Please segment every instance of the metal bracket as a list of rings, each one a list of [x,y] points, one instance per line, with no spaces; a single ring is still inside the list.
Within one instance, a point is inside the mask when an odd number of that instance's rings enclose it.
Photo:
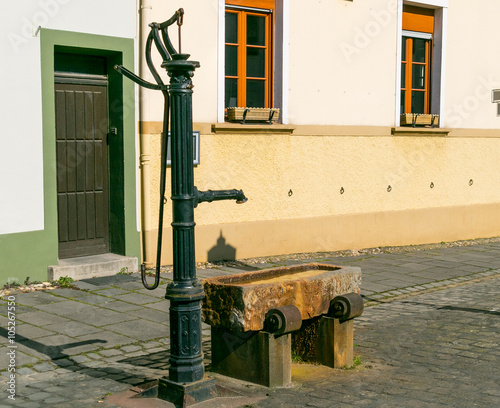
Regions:
[[[245,124],[247,113],[251,110],[247,108],[246,108],[243,113],[242,125],[243,124]]]
[[[274,115],[276,111],[272,109],[270,110],[269,123],[270,124],[272,124],[272,120]]]

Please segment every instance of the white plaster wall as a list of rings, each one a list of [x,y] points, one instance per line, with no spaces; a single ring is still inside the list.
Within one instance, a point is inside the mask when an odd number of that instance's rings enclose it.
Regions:
[[[450,2],[448,13],[448,33],[445,95],[446,119],[445,126],[460,128],[483,128],[494,129],[500,127],[500,117],[496,116],[497,105],[491,102],[491,89],[500,89],[500,54],[498,50],[498,17],[500,13],[500,2],[488,0],[477,0],[472,3],[465,0],[454,0]]]
[[[2,81],[1,101],[2,129],[0,133],[0,234],[42,230],[44,226],[43,170],[40,41],[36,31],[38,27],[130,38],[136,38],[136,0],[24,0],[9,2],[3,6],[0,15],[0,48],[2,52],[2,64],[0,65]]]
[[[291,124],[380,125],[393,125],[396,84],[397,0],[343,1],[307,1],[289,0],[289,33],[285,33],[286,44],[289,48],[289,65],[284,68],[288,70],[290,84],[288,104]],[[218,52],[225,52],[218,47],[218,14],[219,0],[172,0],[166,2],[152,1],[152,21],[165,21],[180,7],[184,8],[185,14],[182,36],[183,52],[191,53],[191,59],[200,61],[201,67],[195,71],[194,82],[193,116],[195,122],[217,122],[217,71],[225,68],[217,66]],[[163,103],[161,95],[149,92],[153,102],[149,109],[149,120],[161,121]],[[173,42],[177,47],[176,27],[170,31]]]
[[[397,2],[393,0],[347,1],[317,1],[307,2],[307,7],[302,1],[292,0],[290,4],[290,60],[289,123],[294,124],[376,125],[394,125],[394,120],[397,25]]]
[[[181,30],[182,52],[190,54],[190,60],[200,62],[201,67],[196,69],[193,79],[194,88],[193,101],[193,118],[195,122],[217,122],[217,88],[218,30],[218,0],[174,0],[164,1],[152,0],[151,21],[160,23],[168,19],[180,8],[184,9],[184,21]],[[146,117],[149,121],[163,121],[163,99],[161,92],[149,91],[147,93],[151,101]],[[160,67],[162,61],[153,45],[153,53],[156,68],[166,83],[170,82],[164,69]],[[169,30],[169,35],[174,46],[178,52],[178,26],[174,24]],[[149,34],[150,28],[145,26],[145,38]],[[144,58],[144,51],[141,51],[140,58]]]
[[[291,124],[395,126],[396,94],[400,90],[396,80],[398,65],[397,49],[398,43],[398,0],[349,1],[345,0],[322,1],[318,0],[309,1],[289,0],[289,30],[288,34],[289,58],[288,72],[289,80],[288,100],[289,120]],[[472,8],[467,0],[418,0],[410,4],[448,7],[443,81],[445,91],[444,95],[443,126],[455,128],[497,128],[500,119],[496,118],[496,105],[490,102],[491,89],[500,88],[500,54],[495,51],[496,21],[500,8],[500,3],[489,0],[477,0]],[[174,0],[164,1],[152,0],[152,20],[163,21],[171,16],[176,9],[183,7],[185,11],[183,34],[183,51],[191,54],[191,59],[200,61],[201,67],[196,70],[194,80],[194,122],[217,122],[217,73],[222,67],[217,67],[218,45],[218,14],[219,0]],[[160,93],[151,93],[152,97],[149,120],[161,122],[163,102]],[[171,32],[175,45],[177,36],[175,27]]]

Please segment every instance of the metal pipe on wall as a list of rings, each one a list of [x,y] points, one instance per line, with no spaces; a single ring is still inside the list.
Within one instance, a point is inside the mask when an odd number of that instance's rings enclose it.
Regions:
[[[151,230],[150,169],[150,135],[143,124],[149,122],[149,99],[147,95],[148,90],[143,87],[139,87],[139,118],[140,124],[139,128],[140,146],[141,191],[141,204],[142,244],[143,262],[148,269],[153,266],[154,261],[148,254],[148,235]],[[146,42],[149,32],[149,24],[151,20],[151,0],[139,0],[139,55],[144,55]],[[149,79],[150,74],[147,63],[144,59],[140,59],[139,68],[139,73],[142,78]]]

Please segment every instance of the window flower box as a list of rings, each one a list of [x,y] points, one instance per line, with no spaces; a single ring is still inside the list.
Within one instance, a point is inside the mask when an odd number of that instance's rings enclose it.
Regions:
[[[435,127],[439,125],[439,115],[435,114],[424,114],[406,113],[401,115],[400,126],[412,126],[414,127],[419,126],[426,126]]]
[[[266,122],[270,124],[279,120],[279,108],[253,108],[235,107],[231,107],[227,109],[227,117],[228,121],[245,123],[246,122]]]

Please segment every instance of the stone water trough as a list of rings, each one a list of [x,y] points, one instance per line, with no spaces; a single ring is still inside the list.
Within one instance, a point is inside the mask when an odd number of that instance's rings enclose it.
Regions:
[[[291,358],[292,342],[290,332],[295,331],[294,336],[302,345],[307,343],[312,350],[306,350],[309,356],[318,356],[316,362],[333,366],[333,356],[330,363],[320,356],[325,354],[324,347],[332,356],[339,347],[339,335],[335,336],[333,323],[324,325],[324,319],[336,320],[337,324],[343,320],[334,319],[332,313],[332,301],[340,295],[349,295],[358,304],[354,306],[356,316],[362,313],[362,301],[359,295],[361,283],[361,270],[357,267],[342,267],[329,264],[310,263],[294,266],[273,268],[264,270],[211,278],[204,280],[205,297],[202,310],[204,322],[211,326],[212,342],[212,370],[222,374],[268,386],[287,386],[291,384]],[[347,317],[346,321],[351,321],[336,333],[343,332],[340,347],[341,353],[350,348],[350,362],[352,366],[352,317]],[[281,332],[269,330],[270,322],[279,322],[281,318],[284,322]],[[301,333],[300,326],[307,327],[307,333]],[[343,359],[344,365],[349,365],[349,352],[347,360]],[[273,312],[277,312],[274,320],[269,318]]]

